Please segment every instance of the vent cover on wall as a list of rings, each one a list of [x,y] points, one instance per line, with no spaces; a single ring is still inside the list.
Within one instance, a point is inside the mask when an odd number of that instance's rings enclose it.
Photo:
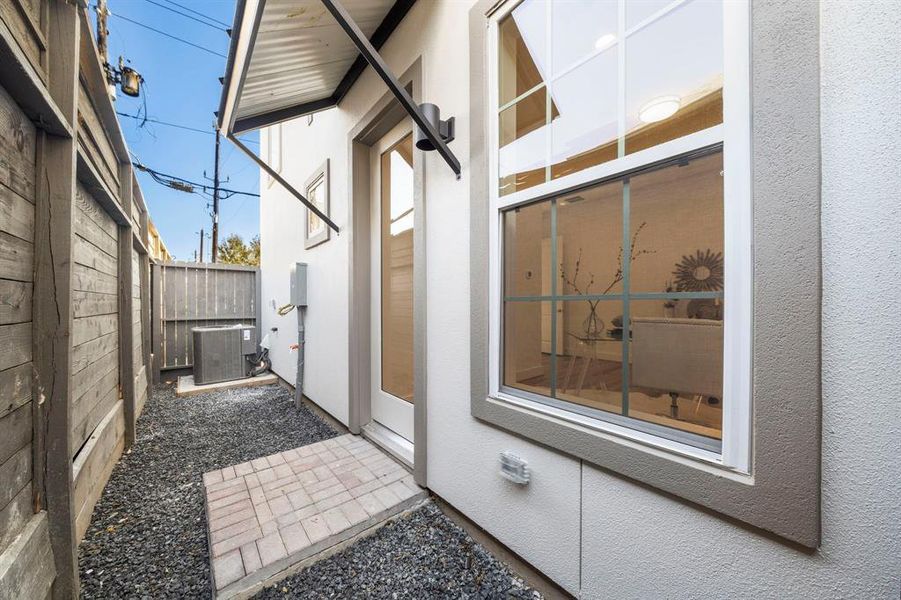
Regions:
[[[505,451],[500,454],[501,471],[501,475],[519,485],[525,485],[529,483],[530,479],[530,474],[527,462],[523,459],[509,451]]]

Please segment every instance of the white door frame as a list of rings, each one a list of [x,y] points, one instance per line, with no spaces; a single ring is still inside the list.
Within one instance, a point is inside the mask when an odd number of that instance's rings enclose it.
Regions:
[[[348,213],[349,299],[348,305],[349,325],[349,376],[348,381],[349,411],[348,427],[352,432],[365,434],[407,463],[402,456],[382,440],[374,439],[371,412],[371,346],[370,271],[371,267],[370,214],[370,148],[397,124],[409,117],[390,92],[386,92],[348,134],[348,195],[350,204]],[[412,466],[415,482],[427,488],[427,422],[426,251],[425,163],[422,151],[413,151],[414,183],[414,437],[416,442],[413,451]],[[398,78],[416,102],[421,102],[421,57],[417,57],[408,69]]]
[[[385,283],[382,279],[383,207],[382,156],[408,135],[412,134],[412,124],[410,119],[404,119],[370,148],[370,193],[371,197],[370,218],[370,243],[371,251],[370,274],[371,318],[370,356],[371,416],[373,421],[401,436],[404,440],[393,440],[400,450],[407,445],[404,441],[409,442],[409,462],[413,462],[412,454],[415,443],[414,420],[414,404],[395,396],[384,390],[381,379],[383,371],[382,360],[383,338],[382,287]],[[384,432],[378,432],[391,441],[391,436]],[[416,260],[414,238],[414,270]],[[414,237],[415,233],[415,209],[414,205]]]

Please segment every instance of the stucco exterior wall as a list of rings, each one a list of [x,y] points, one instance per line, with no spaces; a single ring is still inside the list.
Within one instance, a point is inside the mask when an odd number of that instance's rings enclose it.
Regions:
[[[583,469],[583,597],[646,598],[671,596],[676,588],[678,597],[781,598],[897,598],[901,587],[901,464],[897,459],[901,444],[901,405],[896,399],[901,386],[901,359],[896,347],[901,335],[899,284],[901,280],[901,209],[897,200],[901,173],[901,12],[889,3],[828,0],[821,7],[822,264],[822,370],[823,422],[822,445],[822,546],[811,554],[588,466]]]
[[[901,335],[901,213],[896,193],[901,187],[901,16],[896,5],[828,0],[821,7],[822,82],[823,424],[823,542],[820,550],[811,553],[474,420],[470,414],[469,359],[469,134],[468,13],[471,1],[418,2],[380,52],[396,74],[404,71],[421,56],[424,100],[439,103],[443,115],[457,117],[457,140],[451,145],[463,165],[463,178],[459,182],[435,152],[426,157],[428,444],[428,486],[566,589],[585,598],[712,597],[898,597],[901,568],[901,463],[896,459],[901,447],[901,359],[896,347]],[[348,133],[386,90],[368,69],[337,109],[283,124],[282,174],[298,188],[327,157],[330,161],[331,216],[343,232],[311,250],[303,250],[303,207],[263,174],[261,184],[262,296],[264,333],[277,326],[271,338],[274,370],[287,381],[294,381],[296,356],[287,349],[296,339],[296,316],[278,317],[274,309],[287,302],[289,267],[295,261],[309,262],[309,307],[307,311],[306,395],[344,423],[348,418]],[[497,475],[498,452],[510,449],[529,459],[534,481],[523,489]]]

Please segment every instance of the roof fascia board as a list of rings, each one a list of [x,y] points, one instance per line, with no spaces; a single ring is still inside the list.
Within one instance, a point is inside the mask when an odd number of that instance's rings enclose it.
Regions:
[[[330,97],[238,119],[233,120],[230,130],[233,134],[238,135],[285,121],[331,108],[339,104],[365,70],[369,63],[361,53],[356,58]],[[370,42],[376,50],[380,49],[399,25],[417,0],[397,0],[372,35]],[[224,84],[227,91],[233,78],[234,60],[238,45],[238,35],[233,35]],[[236,9],[235,23],[242,23],[246,13],[244,5],[249,0],[240,0]],[[221,130],[226,109],[226,93],[223,93],[220,104],[219,117]],[[233,110],[234,98],[229,91],[228,96]],[[246,69],[246,65],[242,70],[241,76],[242,82]],[[263,11],[263,6],[258,9],[260,17]],[[254,31],[255,39],[257,27]]]
[[[335,97],[326,98],[256,115],[235,120],[232,130],[232,134],[239,135],[309,114],[322,111],[336,106]]]
[[[230,49],[227,69],[219,115],[219,126],[221,133],[227,136],[233,127],[236,116],[237,105],[244,83],[251,55],[264,10],[266,0],[240,0],[236,10],[236,20],[240,12],[240,20],[238,30],[233,32],[233,37]],[[239,76],[233,77],[237,68]]]

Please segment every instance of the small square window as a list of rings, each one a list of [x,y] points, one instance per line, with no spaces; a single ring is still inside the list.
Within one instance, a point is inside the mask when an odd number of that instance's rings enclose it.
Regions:
[[[328,159],[307,181],[305,188],[305,197],[324,215],[329,218],[329,176]],[[326,222],[317,214],[307,207],[305,211],[304,234],[305,248],[309,249],[328,240],[331,233]]]

